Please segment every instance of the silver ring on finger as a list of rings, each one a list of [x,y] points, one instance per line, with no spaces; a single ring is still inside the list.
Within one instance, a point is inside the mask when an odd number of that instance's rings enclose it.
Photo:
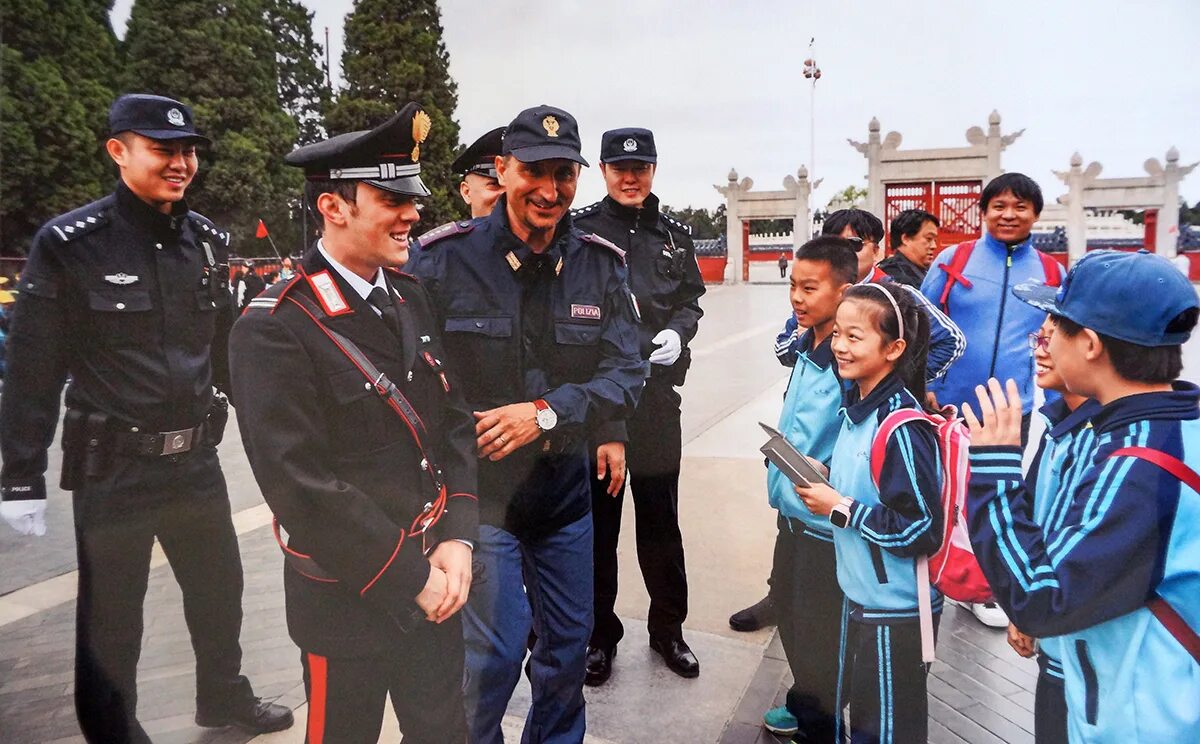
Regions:
[[[498,435],[496,439],[501,444],[499,445],[503,446],[507,443],[503,435]]]

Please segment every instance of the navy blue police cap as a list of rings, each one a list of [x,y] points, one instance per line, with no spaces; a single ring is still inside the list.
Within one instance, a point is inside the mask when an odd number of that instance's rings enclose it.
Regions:
[[[119,97],[113,102],[108,115],[109,134],[115,135],[128,131],[159,141],[186,140],[210,142],[208,138],[196,133],[192,109],[181,102],[167,97],[147,94],[127,94]]]
[[[494,179],[498,178],[495,167],[495,158],[501,154],[504,131],[505,127],[498,127],[485,133],[463,151],[453,162],[451,166],[452,172],[459,173],[464,175],[473,173]]]
[[[604,132],[602,136],[600,162],[609,163],[632,160],[653,163],[657,163],[657,155],[653,133],[649,129],[639,128],[620,128]]]
[[[522,111],[508,126],[503,136],[502,155],[511,155],[520,161],[526,163],[552,159],[567,159],[588,167],[588,162],[581,156],[581,143],[577,123],[573,116],[561,109],[546,105],[542,105]]]
[[[391,118],[373,129],[346,133],[296,149],[284,158],[288,165],[303,168],[307,179],[316,181],[358,180],[385,191],[408,196],[427,196],[431,193],[420,178],[420,146],[427,139],[433,123],[418,103],[410,102]]]

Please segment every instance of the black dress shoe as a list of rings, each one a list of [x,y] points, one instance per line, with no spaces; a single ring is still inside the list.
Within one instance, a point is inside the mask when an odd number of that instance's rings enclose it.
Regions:
[[[729,619],[729,625],[733,630],[741,632],[753,632],[765,627],[776,625],[777,621],[777,615],[775,605],[772,599],[769,595],[753,605],[735,613]]]
[[[589,646],[587,650],[585,677],[585,684],[589,686],[599,686],[604,684],[611,676],[613,660],[616,654],[616,647],[606,648]]]
[[[235,725],[255,734],[275,732],[290,728],[294,723],[293,713],[288,707],[265,701],[255,696],[249,684],[243,678],[242,682],[236,685],[235,691],[221,704],[198,704],[195,719],[197,725],[203,727],[222,727]]]
[[[694,678],[698,676],[700,672],[699,662],[686,642],[681,638],[652,638],[649,644],[651,649],[659,654],[670,669],[681,677]]]

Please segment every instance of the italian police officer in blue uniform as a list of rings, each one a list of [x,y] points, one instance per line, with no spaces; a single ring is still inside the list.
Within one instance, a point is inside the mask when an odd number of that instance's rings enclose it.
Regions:
[[[8,372],[0,405],[0,495],[2,516],[19,531],[44,534],[46,456],[58,422],[60,395],[69,374],[63,432],[62,488],[72,491],[79,573],[76,625],[75,702],[83,735],[90,742],[149,742],[136,717],[136,670],[141,648],[144,599],[155,537],[163,548],[182,591],[185,617],[196,656],[196,722],[203,727],[237,724],[257,733],[290,727],[293,717],[287,708],[258,700],[240,671],[242,570],[227,492],[216,449],[227,418],[226,399],[212,389],[228,387],[227,341],[232,315],[228,276],[228,234],[188,207],[183,195],[197,170],[196,144],[208,142],[194,128],[191,109],[176,100],[152,95],[124,95],[111,106],[106,150],[121,172],[115,193],[48,222],[35,236],[22,276],[8,344]]]
[[[430,302],[418,281],[392,268],[407,261],[411,229],[419,220],[417,199],[430,194],[421,179],[420,147],[432,128],[431,118],[414,102],[374,129],[343,134],[293,151],[286,162],[306,171],[306,202],[323,234],[297,267],[295,280],[275,284],[252,301],[233,329],[230,354],[239,425],[254,474],[280,526],[286,531],[284,580],[289,633],[300,649],[308,704],[307,742],[377,742],[389,693],[405,741],[414,744],[462,744],[467,738],[462,692],[464,653],[460,610],[472,589],[472,550],[478,535],[474,422],[446,356]]]
[[[626,422],[617,421],[603,428],[596,441],[596,471],[604,480],[592,480],[593,517],[595,533],[595,625],[589,649],[587,683],[596,686],[608,680],[623,627],[614,610],[617,591],[617,549],[625,478],[621,462],[627,463],[635,510],[637,556],[651,601],[647,621],[650,645],[674,672],[686,678],[699,675],[699,663],[681,635],[687,612],[687,581],[678,514],[678,486],[681,454],[680,395],[675,388],[682,385],[691,359],[687,345],[695,335],[702,312],[698,300],[705,292],[688,227],[659,211],[659,198],[651,191],[658,156],[652,131],[642,128],[623,128],[604,132],[601,139],[601,167],[609,194],[602,200],[572,213],[577,227],[608,239],[626,252],[630,287],[640,308],[639,351],[650,363],[651,372],[635,414]]]
[[[501,721],[519,676],[531,625],[538,636],[531,655],[532,700],[523,742],[581,743],[585,729],[583,689],[586,651],[593,622],[592,538],[589,445],[597,422],[627,417],[634,410],[647,369],[638,349],[635,307],[627,286],[623,252],[604,239],[574,227],[569,213],[583,160],[576,120],[565,111],[545,105],[523,110],[507,128],[495,167],[505,192],[488,217],[451,223],[425,235],[407,267],[428,289],[443,328],[448,360],[461,371],[467,401],[474,411],[479,458],[480,540],[476,554],[485,567],[486,580],[472,591],[464,620],[467,648],[467,715],[473,743],[502,742]]]

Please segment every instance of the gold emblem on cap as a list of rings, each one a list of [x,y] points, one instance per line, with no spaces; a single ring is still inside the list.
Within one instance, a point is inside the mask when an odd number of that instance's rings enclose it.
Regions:
[[[549,137],[558,137],[559,124],[555,116],[551,115],[547,115],[542,121],[542,125]]]
[[[511,268],[514,272],[520,269],[521,263],[512,251],[509,251],[505,257],[507,261]]]
[[[414,147],[411,154],[411,159],[415,162],[419,161],[420,151],[420,146],[426,139],[432,127],[432,119],[423,111],[419,111],[414,115],[412,135],[414,142]]]

